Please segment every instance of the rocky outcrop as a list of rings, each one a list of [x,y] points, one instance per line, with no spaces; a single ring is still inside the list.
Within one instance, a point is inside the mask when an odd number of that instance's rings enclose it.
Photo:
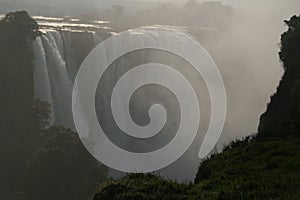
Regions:
[[[299,135],[300,125],[300,55],[300,17],[294,16],[289,21],[285,21],[289,28],[287,32],[282,35],[281,43],[281,47],[280,58],[282,62],[285,71],[282,79],[277,89],[276,94],[271,97],[271,101],[268,106],[266,112],[261,116],[259,128],[258,138],[273,137],[285,137],[296,134]]]

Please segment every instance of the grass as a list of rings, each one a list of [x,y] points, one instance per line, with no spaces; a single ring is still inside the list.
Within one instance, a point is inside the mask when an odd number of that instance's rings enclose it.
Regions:
[[[213,199],[292,199],[300,199],[300,137],[295,136],[284,139],[277,139],[257,140],[249,138],[231,143],[222,153],[214,155],[202,163],[193,184],[179,184],[175,182],[166,180],[160,177],[149,174],[130,174],[119,180],[110,180],[100,186],[93,199],[96,200],[188,200]]]

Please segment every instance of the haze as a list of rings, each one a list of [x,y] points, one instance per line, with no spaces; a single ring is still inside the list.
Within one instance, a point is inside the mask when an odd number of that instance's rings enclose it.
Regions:
[[[225,81],[225,84],[228,95],[228,115],[224,132],[218,146],[220,150],[223,145],[235,138],[239,138],[254,133],[256,133],[260,115],[264,112],[272,94],[275,92],[283,71],[278,57],[280,36],[285,30],[284,20],[289,19],[292,15],[300,13],[300,0],[266,0],[262,1],[258,0],[220,0],[219,2],[226,4],[234,8],[234,14],[230,24],[226,31],[220,30],[217,38],[211,39],[200,39],[202,44],[205,46],[219,67]],[[186,1],[174,0],[176,1],[154,0],[150,1],[146,0],[88,0],[84,1],[78,0],[55,0],[51,1],[41,0],[0,0],[0,13],[6,13],[10,11],[24,9],[35,15],[55,16],[74,15],[82,16],[93,13],[100,13],[116,4],[122,5],[125,9],[125,15],[129,15],[132,19],[143,18],[147,21],[147,16],[144,11],[140,16],[135,14],[140,10],[150,10],[160,5],[160,3],[170,2],[175,3],[174,7],[181,7]],[[180,159],[172,168],[167,169],[164,173],[174,177],[174,173],[180,168],[186,169],[186,163],[190,163],[193,169],[188,170],[176,179],[189,179],[193,178],[199,161],[194,158],[200,148],[196,147],[190,151],[188,155]],[[168,24],[177,25],[174,13],[167,11],[158,13],[163,16],[169,16]],[[126,25],[133,26],[133,21],[128,20]],[[213,13],[209,16],[214,16],[214,13],[209,10],[205,10],[206,13]],[[192,17],[196,22],[199,20],[196,15]],[[221,25],[225,20],[219,19]],[[167,4],[170,8],[173,4]],[[197,1],[200,3],[205,1]]]

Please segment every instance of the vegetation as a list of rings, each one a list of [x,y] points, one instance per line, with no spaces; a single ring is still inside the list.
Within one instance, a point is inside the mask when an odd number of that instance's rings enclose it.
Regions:
[[[280,57],[284,66],[285,72],[276,94],[272,97],[266,113],[262,115],[258,133],[257,136],[248,137],[243,140],[236,141],[227,146],[222,153],[211,156],[210,158],[201,163],[197,175],[193,184],[180,184],[164,180],[153,175],[129,175],[119,180],[112,180],[100,186],[97,192],[94,196],[93,200],[104,200],[108,199],[117,200],[129,200],[136,199],[141,200],[168,199],[173,200],[228,199],[299,199],[300,193],[300,139],[299,135],[300,121],[300,56],[300,17],[293,16],[291,20],[286,22],[289,28],[287,32],[282,35]]]
[[[93,159],[83,146],[75,133],[58,125],[48,126],[49,110],[49,103],[34,99],[33,88],[33,64],[34,56],[31,47],[31,42],[40,34],[36,23],[26,12],[22,11],[8,14],[0,23],[0,104],[1,108],[0,117],[0,189],[1,199],[18,200],[88,199],[97,184],[102,182],[107,176],[106,168]],[[272,97],[266,113],[262,115],[258,135],[234,142],[227,146],[222,153],[214,155],[202,162],[193,184],[181,184],[150,174],[130,174],[119,180],[110,180],[100,186],[93,197],[94,200],[153,200],[160,199],[164,200],[234,199],[298,199],[300,195],[300,140],[299,136],[300,120],[300,56],[300,17],[295,16],[285,23],[290,27],[287,32],[282,35],[280,57],[284,66],[285,72],[276,94]],[[193,9],[192,2],[186,5],[186,9]],[[121,8],[115,7],[115,11],[124,13]]]
[[[143,175],[145,174],[131,174],[117,181],[111,180],[104,184],[100,186],[98,190],[99,192],[94,196],[94,200],[100,200],[104,199],[115,200],[143,200],[172,199],[176,200],[177,199],[186,199],[188,190],[191,188],[185,185],[181,185],[171,181],[165,180],[163,178],[149,174]]]
[[[33,53],[30,44],[36,35],[38,27],[34,20],[28,17],[27,12],[18,12],[14,14],[10,12],[0,23],[0,42],[1,46],[0,53],[0,83],[0,104],[1,108],[0,117],[0,131],[1,129],[0,154],[1,159],[0,162],[0,192],[3,199],[17,199],[18,188],[20,188],[21,180],[27,157],[34,151],[33,145],[39,142],[41,138],[39,134],[34,134],[39,132],[40,128],[39,121],[35,113],[32,84],[33,86]]]
[[[262,141],[254,141],[249,138],[231,143],[221,154],[214,155],[210,158],[202,163],[195,179],[194,184],[180,184],[170,181],[164,180],[161,178],[153,175],[131,174],[119,180],[111,180],[100,186],[97,193],[94,197],[94,200],[155,200],[159,199],[168,200],[189,200],[212,199],[294,199],[299,198],[300,176],[299,170],[300,166],[300,138],[295,137],[284,139],[270,139]]]
[[[87,199],[99,183],[106,179],[107,173],[106,168],[101,165],[86,151],[77,135],[70,130],[57,125],[53,126],[49,126],[48,121],[50,110],[50,106],[47,102],[43,102],[34,98],[33,78],[34,54],[31,46],[34,39],[39,35],[38,25],[25,11],[21,11],[7,14],[5,18],[0,21],[0,96],[1,94],[0,103],[1,108],[0,117],[0,133],[1,137],[0,144],[0,189],[1,199],[18,200],[36,200],[70,199],[74,200]]]
[[[262,115],[259,128],[259,138],[268,137],[287,137],[291,135],[298,135],[299,137],[300,131],[300,70],[299,68],[300,64],[300,59],[299,55],[300,51],[300,22],[299,17],[293,16],[290,21],[285,21],[288,26],[288,31],[283,34],[281,40],[281,47],[280,58],[283,64],[285,72],[275,95],[272,96],[271,101],[266,112]]]

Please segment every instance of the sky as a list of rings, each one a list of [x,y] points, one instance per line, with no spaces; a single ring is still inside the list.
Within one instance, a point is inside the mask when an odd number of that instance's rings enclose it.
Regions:
[[[126,5],[130,7],[134,7],[135,6],[134,2],[147,3],[154,3],[167,2],[174,3],[183,4],[189,0],[84,0],[86,1],[78,0],[54,0],[50,1],[46,0],[0,0],[0,2],[7,2],[11,3],[15,2],[20,3],[34,3],[34,5],[39,4],[56,5],[54,4],[69,5],[73,5],[78,4],[88,7],[89,4],[93,5],[97,5],[97,7],[109,7],[114,4],[121,4]],[[300,0],[262,0],[264,1],[258,0],[196,0],[200,3],[206,1],[216,1],[236,7],[243,8],[261,10],[265,10],[282,13],[282,11],[287,10],[296,12],[300,6]]]
[[[300,1],[298,0],[262,0],[264,1],[258,0],[197,0],[199,3],[207,1],[216,1],[233,6],[245,8],[250,8],[259,9],[266,10],[264,9],[280,10],[283,8],[287,8],[295,10],[300,7]],[[183,4],[189,0],[130,0],[132,1],[151,2],[169,2],[174,3]]]

